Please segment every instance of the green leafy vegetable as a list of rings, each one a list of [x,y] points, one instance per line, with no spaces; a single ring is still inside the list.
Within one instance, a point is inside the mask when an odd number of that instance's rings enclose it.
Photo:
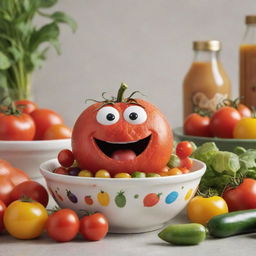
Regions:
[[[30,98],[30,83],[31,73],[37,68],[41,67],[46,58],[46,54],[50,46],[54,47],[59,55],[61,52],[59,40],[60,30],[59,24],[62,23],[66,24],[71,27],[73,33],[77,28],[77,24],[73,19],[64,12],[56,11],[49,14],[44,12],[45,10],[54,6],[59,1],[55,0],[0,0],[0,95],[7,94],[14,100]],[[39,27],[34,24],[34,17],[41,16],[50,22]]]

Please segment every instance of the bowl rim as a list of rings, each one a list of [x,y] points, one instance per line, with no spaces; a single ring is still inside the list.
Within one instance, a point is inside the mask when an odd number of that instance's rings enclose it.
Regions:
[[[194,139],[206,141],[214,141],[219,142],[217,141],[224,142],[247,142],[256,143],[256,139],[245,139],[227,138],[209,137],[196,136],[188,135],[184,134],[183,129],[184,128],[180,126],[173,129],[173,132],[175,136],[182,136],[192,140]]]
[[[169,184],[176,183],[180,183],[185,181],[194,180],[199,178],[203,176],[206,170],[206,164],[203,162],[193,158],[193,160],[196,164],[200,166],[200,169],[191,172],[186,174],[172,176],[158,177],[134,178],[129,179],[119,178],[106,178],[84,177],[72,176],[56,174],[51,171],[53,170],[48,170],[50,165],[55,166],[55,167],[60,166],[57,159],[52,159],[42,163],[40,166],[40,171],[42,175],[46,180],[50,180],[65,183],[74,184],[93,183],[95,184],[104,182],[105,183],[113,184],[117,183],[130,184],[144,183],[148,183],[152,184],[152,181],[154,181],[154,185],[158,184],[171,183]]]

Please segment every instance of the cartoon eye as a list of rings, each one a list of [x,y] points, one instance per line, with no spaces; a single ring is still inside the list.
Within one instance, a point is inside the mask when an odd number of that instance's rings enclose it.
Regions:
[[[118,110],[113,107],[107,106],[102,108],[97,112],[96,118],[98,122],[99,123],[103,125],[111,125],[116,123],[117,122],[118,122],[120,116]]]
[[[146,112],[142,107],[138,106],[131,106],[125,109],[123,116],[124,114],[124,119],[131,124],[141,124],[146,121],[147,117],[147,113]]]

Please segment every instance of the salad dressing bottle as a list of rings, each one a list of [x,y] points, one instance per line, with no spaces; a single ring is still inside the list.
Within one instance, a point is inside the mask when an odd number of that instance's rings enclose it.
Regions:
[[[231,88],[230,81],[219,59],[219,53],[221,49],[221,45],[220,41],[214,40],[208,41],[197,41],[193,42],[193,49],[195,53],[193,62],[189,70],[184,79],[183,86],[183,115],[184,119],[191,113],[195,112],[199,108],[211,113],[215,111],[218,104],[222,102],[225,99],[230,98]]]
[[[246,23],[247,27],[243,41],[240,47],[240,98],[241,102],[249,107],[256,107],[256,15],[254,16],[246,16]]]

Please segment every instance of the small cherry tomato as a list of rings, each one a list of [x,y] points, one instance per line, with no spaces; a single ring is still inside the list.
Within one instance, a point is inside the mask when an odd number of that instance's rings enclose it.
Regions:
[[[4,225],[3,220],[4,214],[6,207],[3,201],[0,200],[0,234],[4,229]]]
[[[133,178],[145,178],[146,176],[147,175],[143,172],[140,172],[136,171],[132,173],[131,176]]]
[[[87,170],[81,170],[78,175],[80,177],[93,177],[93,176],[92,172],[91,172]]]
[[[49,198],[47,190],[44,187],[44,186],[39,183],[35,181],[25,181],[15,186],[11,193],[11,200],[13,201],[21,199],[22,197],[31,198],[31,199],[40,203],[45,207],[48,205]]]
[[[56,168],[53,172],[57,174],[68,175],[68,170],[62,167],[57,167],[59,168]]]
[[[146,177],[149,178],[154,178],[161,177],[160,174],[156,173],[146,173]]]
[[[61,165],[64,167],[71,167],[73,165],[74,161],[74,156],[71,150],[67,149],[64,149],[59,152],[58,157],[57,157],[60,164]]]
[[[64,122],[62,117],[57,113],[51,110],[47,109],[36,109],[30,114],[34,121],[36,126],[36,129],[35,140],[42,140],[45,132],[50,126],[58,124],[63,124]]]
[[[70,128],[63,124],[57,124],[49,127],[45,132],[42,139],[45,140],[65,139],[71,138],[71,136],[72,132]]]
[[[20,239],[33,239],[41,235],[44,229],[48,216],[47,210],[45,209],[43,205],[37,202],[27,202],[18,200],[11,203],[6,209],[4,213],[4,225],[8,233],[14,237]]]
[[[46,226],[46,230],[49,237],[56,241],[61,242],[66,242],[71,240],[78,234],[79,228],[79,219],[77,215],[73,210],[69,209],[62,209],[50,215],[47,221]]]
[[[25,99],[23,100],[19,100],[15,101],[15,104],[18,110],[22,111],[24,113],[29,114],[33,112],[34,110],[38,108],[38,105],[34,102],[29,100],[25,100]]]
[[[81,169],[77,167],[70,167],[68,170],[68,175],[73,176],[78,176],[79,172],[80,174]]]
[[[252,117],[252,111],[245,105],[241,103],[238,104],[236,109],[237,109],[241,116],[242,117]]]
[[[193,150],[193,148],[190,142],[188,141],[181,141],[183,142],[179,142],[176,147],[176,155],[181,159],[188,157],[192,154]]]
[[[131,178],[131,175],[127,173],[118,173],[113,177],[116,178]]]
[[[191,221],[192,222],[199,223],[203,225],[204,225],[213,217],[217,215],[223,214],[228,212],[228,207],[224,199],[218,196],[214,196],[207,198],[205,198],[201,196],[194,196],[188,204],[187,209],[187,213],[188,217]]]
[[[182,171],[178,168],[174,167],[176,168],[171,168],[168,172],[167,174],[169,175],[167,176],[180,175],[182,174]]]
[[[206,116],[205,117],[200,115],[196,113],[192,113],[185,119],[184,126],[183,125],[184,134],[188,135],[197,136],[207,137],[211,137],[210,126],[210,118]]]
[[[98,170],[95,174],[95,177],[100,178],[110,178],[111,177],[109,172],[107,170],[101,169],[102,170]]]
[[[181,169],[182,174],[186,174],[190,172],[190,170],[184,167],[179,167],[180,171]]]
[[[233,138],[233,132],[236,125],[239,121],[241,119],[241,115],[240,114],[235,108],[226,106],[228,107],[223,107],[216,111],[211,118],[210,125],[211,132],[214,136],[222,138]]]
[[[108,221],[104,215],[100,213],[96,213],[88,216],[84,216],[80,221],[80,232],[85,240],[96,241],[100,240],[105,237],[108,231],[108,227],[109,227]]]
[[[188,169],[192,169],[191,168],[193,164],[193,160],[191,158],[187,157],[182,159],[181,158],[180,167],[183,168],[184,167]]]

